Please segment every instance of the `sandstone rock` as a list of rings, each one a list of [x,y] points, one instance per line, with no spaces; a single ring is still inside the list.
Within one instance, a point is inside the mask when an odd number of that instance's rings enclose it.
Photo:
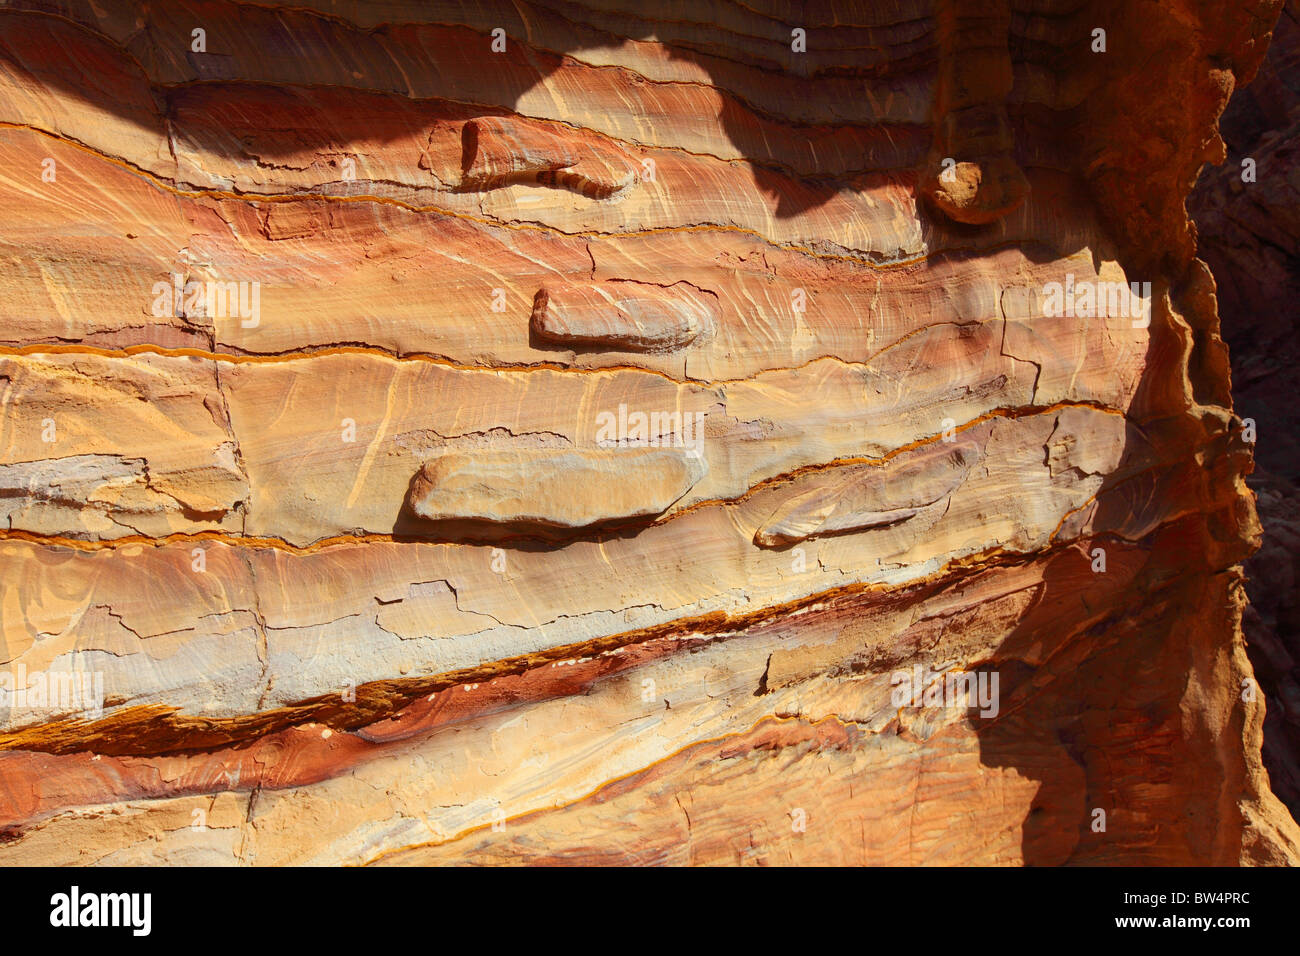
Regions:
[[[532,175],[535,179],[538,175],[575,166],[578,162],[578,154],[559,132],[551,132],[538,126],[505,118],[488,117],[469,121],[463,126],[463,172],[462,185],[472,188],[489,188],[505,184],[512,179]]]
[[[0,862],[130,864],[692,863],[709,864],[1273,864],[1300,861],[1300,832],[1270,791],[1259,751],[1265,710],[1240,692],[1255,673],[1244,646],[1242,565],[1259,537],[1214,293],[1182,205],[1203,163],[1218,157],[1215,117],[1260,62],[1279,0],[1249,10],[1198,0],[1153,4],[814,3],[799,11],[712,2],[656,19],[633,3],[501,0],[466,5],[174,2],[10,0],[0,39],[0,533],[0,674],[25,690],[0,702]],[[1052,288],[1124,289],[1147,288],[1145,314],[1061,305]],[[925,699],[966,680],[986,697]],[[1108,53],[1090,52],[1095,18],[1108,28]],[[207,51],[190,49],[196,22],[206,25]]]
[[[545,341],[574,346],[652,352],[678,349],[691,344],[702,331],[710,331],[717,325],[715,297],[684,284],[662,287],[627,281],[594,286],[554,286],[540,290],[535,297],[531,323],[532,332]]]
[[[1230,358],[1233,406],[1238,416],[1256,425],[1255,471],[1247,480],[1256,498],[1263,530],[1262,548],[1245,565],[1251,605],[1243,619],[1248,651],[1267,702],[1263,754],[1273,788],[1300,820],[1300,623],[1300,591],[1297,587],[1300,545],[1300,407],[1295,400],[1300,349],[1295,330],[1295,303],[1300,294],[1300,268],[1293,251],[1300,242],[1300,175],[1296,175],[1300,129],[1300,3],[1288,0],[1276,25],[1273,41],[1253,83],[1235,92],[1220,121],[1227,157],[1222,167],[1205,169],[1187,203],[1198,234],[1198,251],[1213,272],[1215,300]]]
[[[768,547],[785,545],[819,535],[871,529],[907,521],[933,505],[947,504],[947,500],[981,456],[981,447],[970,441],[950,445],[942,440],[894,460],[831,469],[826,480],[817,482],[813,488],[781,508],[757,533],[755,542]],[[981,428],[986,438],[989,428]]]
[[[409,503],[416,516],[429,521],[465,520],[514,526],[575,529],[662,514],[697,483],[707,468],[697,453],[665,448],[630,448],[611,451],[554,450],[449,452],[423,466],[411,484]]]
[[[609,198],[635,181],[636,171],[628,155],[593,136],[576,135],[562,128],[501,117],[484,117],[467,122],[463,128],[463,165],[462,186],[472,189],[492,189],[525,179],[569,188],[591,198]]]
[[[939,67],[933,107],[934,140],[920,189],[940,212],[956,222],[981,226],[1003,218],[1022,203],[1030,186],[1014,155],[1014,139],[1005,103],[1014,83],[1009,49],[1011,6],[1009,0],[981,0],[975,4],[958,0],[938,0],[935,10],[939,49]]]

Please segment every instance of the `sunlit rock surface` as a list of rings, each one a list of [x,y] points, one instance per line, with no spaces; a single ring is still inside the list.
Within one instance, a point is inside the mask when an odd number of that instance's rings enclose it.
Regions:
[[[1213,285],[1183,207],[1202,164],[1223,159],[1216,117],[1261,61],[1279,5],[1004,3],[666,3],[654,18],[633,1],[278,3],[12,0],[0,21],[0,607],[9,696],[0,712],[0,863],[386,863],[1275,864],[1300,860],[1300,832],[1271,792],[1259,755],[1264,710],[1241,639],[1242,563],[1257,545],[1249,441],[1233,411]]]

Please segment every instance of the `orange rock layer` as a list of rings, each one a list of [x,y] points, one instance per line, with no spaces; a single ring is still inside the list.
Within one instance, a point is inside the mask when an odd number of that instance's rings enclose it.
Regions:
[[[1212,281],[1182,207],[1201,165],[1222,158],[1216,117],[1261,60],[1279,5],[1003,2],[664,4],[652,16],[631,0],[339,4],[16,0],[0,8],[0,343],[0,718],[0,863],[409,864],[445,863],[1274,864],[1300,860],[1300,831],[1271,793],[1259,756],[1263,709],[1241,639],[1242,563],[1257,545],[1250,436],[1233,413]]]

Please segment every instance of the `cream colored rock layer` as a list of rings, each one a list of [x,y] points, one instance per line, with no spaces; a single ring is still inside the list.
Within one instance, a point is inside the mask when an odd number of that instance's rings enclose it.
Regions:
[[[1227,89],[1263,27],[1244,16],[1230,45],[1193,0],[1178,0],[1159,51],[1197,95],[1161,107],[1148,156],[1107,113],[1135,87],[1117,28],[1115,57],[1070,59],[1090,28],[1087,10],[1018,10],[1006,33],[1015,59],[978,47],[995,84],[972,70],[954,1],[824,5],[802,12],[810,52],[791,57],[789,11],[671,0],[654,22],[631,0],[376,2],[312,13],[299,1],[152,5],[34,0],[0,8],[0,345],[0,664],[6,672],[93,672],[104,680],[103,714],[61,704],[0,712],[0,863],[836,862],[845,863],[1277,862],[1296,855],[1300,839],[1268,799],[1258,757],[1262,709],[1237,697],[1250,672],[1240,641],[1240,562],[1256,529],[1242,477],[1250,462],[1227,396],[1211,282],[1176,245],[1185,169],[1162,153],[1214,142],[1211,89]],[[979,229],[952,223],[917,197],[944,154],[970,146],[943,111],[965,69],[972,116],[998,118],[995,156],[958,156],[967,185],[991,173],[1030,188],[1026,202]],[[894,700],[897,671],[922,665],[1005,680],[995,718]],[[1151,319],[1054,313],[1050,287],[1151,281]],[[1147,250],[1113,243],[1136,223],[1160,227]],[[1131,153],[1149,198],[1113,187]],[[981,219],[1011,207],[976,190],[969,203]],[[1086,817],[1100,802],[1112,813],[1110,834],[1097,837]],[[207,28],[207,54],[187,53],[195,25]],[[204,287],[235,296],[217,311]]]
[[[353,533],[389,534],[399,529],[410,480],[430,456],[458,448],[542,445],[585,451],[614,439],[675,447],[703,460],[705,471],[682,497],[665,502],[680,508],[715,499],[734,499],[760,484],[803,468],[854,458],[876,459],[991,415],[1068,403],[1125,409],[1142,368],[1139,356],[1146,333],[1117,318],[1069,334],[1076,355],[1056,353],[1049,323],[939,323],[902,336],[861,365],[828,359],[710,387],[679,383],[645,371],[471,370],[365,354],[339,354],[270,363],[232,363],[189,357],[34,354],[0,359],[11,405],[0,430],[5,461],[20,464],[108,455],[142,462],[133,480],[105,459],[103,489],[89,499],[90,508],[52,491],[35,470],[26,481],[33,497],[10,512],[12,529],[97,539],[222,529],[304,545]],[[1132,371],[1092,362],[1102,351],[1086,347],[1093,340],[1126,343]]]
[[[730,506],[714,505],[642,531],[634,537],[579,541],[549,549],[375,542],[294,554],[271,548],[230,547],[220,542],[182,541],[163,547],[131,545],[80,553],[15,540],[0,545],[0,563],[11,586],[3,643],[9,663],[23,663],[29,672],[83,666],[88,660],[104,672],[108,696],[123,706],[166,702],[187,712],[226,717],[271,708],[394,676],[428,675],[719,610],[775,606],[851,582],[899,585],[937,572],[949,560],[994,551],[1027,554],[1052,544],[1064,519],[1086,507],[1107,479],[1119,476],[1127,429],[1122,416],[1081,407],[1012,419],[993,419],[964,432],[961,446],[975,467],[935,504],[908,518],[881,525],[862,520],[856,532],[823,537],[815,527],[797,552],[760,546],[761,530],[780,520],[782,509],[826,480],[820,471],[762,491]],[[15,710],[8,726],[28,725],[34,718]],[[854,532],[852,520],[827,531]],[[1068,450],[1089,447],[1085,458]]]
[[[1143,567],[1142,549],[1115,546],[1110,570],[1088,595],[1056,591],[1060,575],[1087,574],[1088,556],[1075,554],[979,573],[929,598],[840,616],[833,601],[735,637],[672,640],[650,653],[632,648],[546,665],[536,679],[570,689],[530,703],[525,714],[490,704],[518,679],[454,686],[433,696],[420,722],[342,734],[309,724],[237,761],[205,755],[157,759],[164,773],[119,803],[97,802],[93,795],[116,773],[117,757],[86,769],[84,803],[42,819],[0,848],[4,863],[342,864],[424,862],[810,862],[920,864],[1061,862],[1071,854],[1103,862],[1116,853],[1145,851],[1094,835],[1074,797],[1090,775],[1056,734],[1065,717],[1040,709],[1041,694],[1073,685],[1096,651],[1090,636]],[[922,655],[945,672],[978,671],[995,648],[1005,674],[1016,664],[1035,669],[1036,679],[1003,687],[998,712],[1011,726],[996,742],[975,733],[989,726],[949,707],[897,708],[893,671]],[[1153,839],[1176,811],[1176,791],[1200,772],[1239,773],[1232,752],[1208,748],[1159,787],[1117,752],[1112,781],[1125,840]],[[1182,613],[1202,611],[1175,639],[1131,637],[1136,668],[1164,661],[1200,632],[1207,606],[1226,597],[1223,580],[1200,583],[1181,600],[1166,594],[1144,612],[1166,627]],[[1137,685],[1134,696],[1104,712],[1111,721],[1141,720],[1152,686]],[[294,765],[344,767],[348,772],[294,785]],[[955,838],[953,808],[981,828],[978,844]],[[1169,728],[1193,738],[1204,732],[1175,707]],[[186,794],[216,770],[215,791]],[[847,790],[870,785],[872,800],[859,804]],[[1023,820],[1032,810],[1043,825],[1027,831]],[[764,746],[765,737],[788,734],[783,746]],[[1241,649],[1225,665],[1241,674]],[[794,814],[804,815],[805,829],[791,827]],[[1252,733],[1236,723],[1224,733]]]

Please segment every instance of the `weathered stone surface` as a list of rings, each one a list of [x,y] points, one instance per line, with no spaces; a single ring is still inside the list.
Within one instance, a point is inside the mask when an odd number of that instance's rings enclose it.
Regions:
[[[499,188],[515,181],[532,181],[572,189],[590,198],[607,199],[635,182],[636,171],[630,156],[592,134],[577,134],[564,127],[501,117],[484,117],[467,121],[463,127],[463,164],[462,187],[475,190]]]
[[[534,300],[531,327],[538,337],[549,342],[574,346],[650,352],[678,349],[690,344],[702,332],[710,332],[717,326],[715,295],[704,293],[683,283],[666,288],[635,282],[617,282],[594,286],[553,286],[539,290]]]
[[[1274,39],[1253,83],[1235,93],[1220,122],[1228,157],[1222,167],[1205,169],[1187,203],[1197,229],[1199,253],[1213,271],[1217,305],[1230,358],[1234,412],[1256,425],[1255,468],[1247,481],[1255,495],[1263,530],[1262,548],[1245,563],[1250,602],[1243,619],[1249,655],[1267,701],[1263,754],[1274,790],[1300,820],[1300,403],[1296,402],[1300,353],[1295,304],[1300,294],[1300,173],[1300,3],[1288,0],[1276,25]]]
[[[536,450],[449,452],[422,466],[412,484],[409,503],[416,516],[429,521],[463,520],[529,527],[579,529],[621,520],[661,515],[701,478],[706,468],[698,454],[666,448],[631,448],[612,451]]]
[[[355,4],[11,0],[0,13],[0,429],[0,675],[40,691],[0,705],[0,863],[408,864],[412,863],[1273,864],[1300,861],[1300,832],[1273,795],[1259,755],[1264,702],[1248,699],[1242,568],[1260,532],[1245,478],[1253,456],[1234,412],[1214,290],[1182,205],[1203,163],[1218,158],[1216,116],[1261,60],[1278,0],[1249,11],[1203,0],[1079,7],[977,2],[680,5],[659,19],[627,0]],[[988,693],[978,704],[923,693],[958,685]],[[1093,55],[1091,30],[1104,15],[1110,47]],[[1132,282],[1150,308],[1127,310]]]
[[[0,466],[0,502],[9,528],[38,534],[102,540],[133,535],[161,537],[171,533],[242,530],[249,489],[218,383],[215,363],[197,358],[144,355],[127,364],[93,354],[0,357],[0,379],[4,384],[8,406],[0,426],[0,438],[7,462]]]
[[[947,505],[948,499],[982,455],[981,446],[968,440],[952,446],[944,438],[900,459],[830,469],[809,491],[790,499],[757,531],[756,542],[768,548],[792,543],[816,536],[881,527],[909,520],[931,506]],[[982,425],[979,430],[985,440],[991,428]]]
[[[1002,218],[1022,203],[1030,186],[1014,155],[1014,139],[1007,111],[1007,98],[1013,87],[1013,65],[1008,47],[1012,9],[1011,0],[936,0],[936,28],[939,51],[939,66],[932,114],[933,142],[921,188],[934,206],[951,220],[970,225],[985,225]]]

